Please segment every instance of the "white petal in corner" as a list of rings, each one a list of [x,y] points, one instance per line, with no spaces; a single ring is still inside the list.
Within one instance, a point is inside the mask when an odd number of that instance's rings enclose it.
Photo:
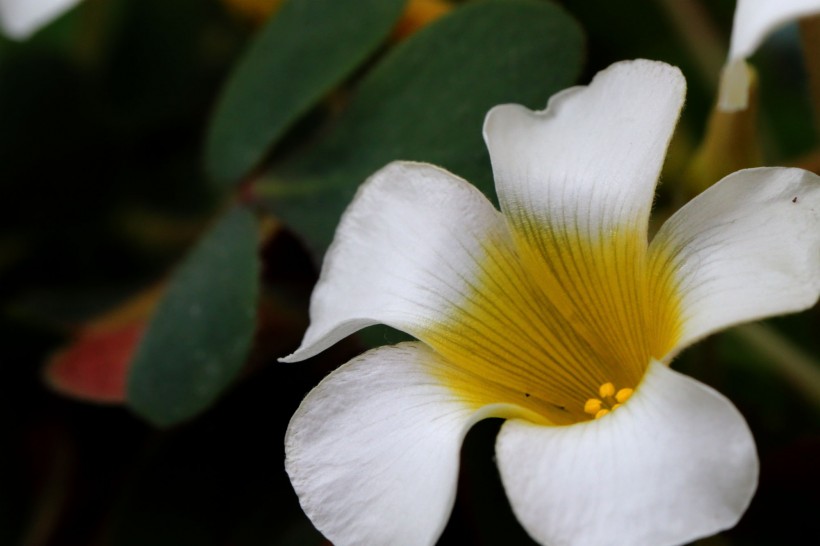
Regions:
[[[300,348],[282,361],[290,362],[309,358],[343,338],[368,325],[383,323],[411,334],[431,321],[440,319],[463,299],[472,273],[477,271],[476,260],[491,237],[499,240],[509,237],[503,217],[475,187],[436,166],[421,163],[395,162],[378,171],[361,188],[342,218],[333,242],[326,255],[320,277],[311,299],[310,314],[311,322]]]
[[[664,224],[650,245],[650,254],[655,260],[666,262],[680,284],[682,301],[683,331],[678,350],[711,333],[735,324],[805,309],[813,305],[820,294],[820,177],[799,169],[775,168],[741,170],[728,176],[685,205]]]
[[[638,60],[618,63],[597,74],[589,86],[572,88],[551,97],[546,111],[533,112],[519,105],[504,105],[493,108],[485,118],[484,135],[490,154],[502,211],[509,215],[516,225],[533,223],[594,232],[603,227],[623,227],[624,222],[645,230],[657,180],[685,96],[685,80],[678,69],[659,62]]]
[[[429,372],[438,357],[423,344],[414,342],[372,350],[344,365],[330,375],[307,396],[291,420],[286,436],[286,469],[304,510],[314,524],[329,540],[338,545],[419,545],[435,543],[447,522],[455,497],[461,443],[468,429],[478,418],[475,412],[453,398],[451,391],[437,382]]]
[[[750,57],[769,34],[788,22],[816,13],[820,13],[820,0],[738,0],[735,10],[729,56],[730,61]]]
[[[749,70],[744,60],[751,56],[769,34],[788,22],[816,13],[820,13],[820,0],[738,0],[735,11],[729,55],[721,79],[718,104],[720,110],[730,112],[747,109],[750,80]]]
[[[7,35],[15,39],[25,39],[60,15],[78,4],[80,0],[0,0],[0,24]]]
[[[654,361],[635,395],[620,409],[600,419],[572,427],[542,428],[523,421],[506,421],[495,446],[503,482],[516,516],[534,539],[549,546],[603,546],[612,545],[661,546],[685,543],[733,526],[745,510],[757,486],[758,462],[753,439],[744,419],[727,399],[708,387]]]

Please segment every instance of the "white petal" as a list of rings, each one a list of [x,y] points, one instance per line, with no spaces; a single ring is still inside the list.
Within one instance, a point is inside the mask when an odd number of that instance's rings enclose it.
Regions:
[[[502,105],[490,110],[485,121],[484,136],[490,152],[501,208],[517,226],[579,230],[585,233],[622,228],[625,223],[645,231],[657,180],[674,127],[684,100],[685,80],[678,69],[659,62],[640,60],[617,63],[599,73],[588,87],[571,88],[552,97],[545,112],[532,112],[519,105]]]
[[[0,0],[0,22],[5,33],[9,36],[16,39],[25,39],[77,4],[80,0]]]
[[[747,508],[757,484],[758,462],[753,439],[744,420],[728,400],[710,388],[653,361],[639,389],[626,404],[603,418],[573,426],[552,428],[540,427],[521,421],[506,421],[497,440],[497,453],[502,479],[516,516],[534,539],[549,546],[580,546],[633,545],[660,546],[685,543],[733,526]]]
[[[799,169],[775,168],[741,170],[728,176],[691,201],[668,220],[651,243],[651,256],[676,276],[680,287],[683,332],[677,348],[683,347],[713,332],[738,323],[805,309],[813,305],[820,294],[820,177]]]
[[[730,61],[751,56],[769,34],[789,22],[816,13],[820,13],[820,0],[738,0],[735,10],[729,56]]]
[[[414,545],[433,544],[445,526],[454,502],[461,444],[468,429],[478,418],[475,412],[454,398],[450,390],[438,383],[430,371],[438,356],[421,343],[406,343],[372,350],[344,365],[330,375],[307,396],[291,420],[286,436],[286,469],[304,510],[317,528],[335,545]]]
[[[464,297],[471,276],[477,269],[476,260],[489,236],[506,237],[506,226],[500,214],[480,192],[468,183],[437,167],[421,163],[395,162],[375,174],[362,186],[341,220],[333,242],[326,255],[319,281],[313,293],[310,308],[311,322],[300,349],[282,361],[302,360],[318,353],[344,337],[368,325],[383,323],[412,334],[419,328],[441,317]]]
[[[820,0],[738,0],[735,12],[729,54],[721,79],[718,103],[719,108],[724,111],[731,112],[745,109],[748,104],[749,74],[744,60],[752,55],[770,33],[788,22],[816,13],[820,13]]]

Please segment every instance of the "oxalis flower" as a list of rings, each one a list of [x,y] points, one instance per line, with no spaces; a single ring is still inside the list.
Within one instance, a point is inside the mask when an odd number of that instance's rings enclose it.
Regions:
[[[781,168],[751,169],[730,175],[677,212],[648,244],[648,216],[664,154],[684,99],[685,81],[677,69],[656,61],[619,62],[597,75],[590,86],[571,88],[553,97],[544,112],[533,112],[513,104],[491,109],[484,126],[502,212],[466,181],[430,164],[399,162],[384,167],[363,185],[341,221],[311,301],[311,323],[300,348],[284,361],[304,360],[364,326],[382,322],[411,334],[419,340],[369,351],[335,370],[308,395],[292,418],[286,437],[286,468],[304,510],[321,532],[336,545],[431,544],[440,536],[454,501],[461,443],[471,425],[484,417],[506,417],[495,446],[502,481],[516,516],[534,540],[551,545],[657,545],[683,543],[734,525],[749,503],[757,484],[758,464],[754,442],[746,423],[730,402],[714,390],[667,367],[677,351],[712,332],[735,323],[810,307],[820,294],[820,179],[807,171]]]

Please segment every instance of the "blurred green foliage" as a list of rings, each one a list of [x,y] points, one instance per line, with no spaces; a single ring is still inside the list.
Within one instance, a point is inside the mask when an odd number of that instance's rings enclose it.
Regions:
[[[189,418],[206,409],[236,377],[248,355],[256,323],[259,275],[257,227],[251,212],[239,207],[230,211],[204,236],[175,273],[135,355],[127,389],[127,400],[133,410],[153,423],[162,426],[174,424]]]
[[[221,185],[235,184],[260,163],[268,151],[289,127],[347,77],[382,43],[396,22],[404,6],[404,0],[369,0],[342,2],[331,0],[306,0],[302,2],[286,2],[279,13],[271,19],[242,58],[229,80],[212,121],[206,153],[206,162],[214,180]]]
[[[514,102],[542,109],[551,93],[587,79],[613,61],[641,56],[680,65],[689,83],[686,109],[671,149],[658,200],[660,217],[687,191],[682,168],[700,140],[713,99],[715,78],[684,36],[686,28],[718,48],[728,43],[733,1],[698,2],[709,28],[676,18],[661,0],[483,0],[455,2],[451,14],[402,39],[391,33],[403,3],[371,0],[289,0],[262,29],[237,18],[218,0],[88,0],[23,43],[0,39],[0,178],[4,207],[0,222],[0,347],[4,377],[0,385],[0,545],[193,545],[321,544],[323,540],[302,514],[283,469],[282,440],[287,423],[302,396],[330,370],[374,342],[393,341],[393,333],[350,339],[306,363],[285,366],[274,361],[298,345],[315,271],[339,217],[360,183],[383,164],[401,158],[442,164],[492,195],[491,168],[480,134],[483,115],[495,103]],[[675,366],[729,395],[748,419],[763,459],[760,491],[740,526],[704,544],[772,545],[806,543],[802,537],[818,537],[815,494],[820,486],[820,411],[759,354],[731,332],[705,341],[682,355]],[[41,379],[44,363],[84,322],[161,278],[169,287],[133,360],[127,406],[100,406],[67,399],[47,389]],[[753,60],[761,78],[761,134],[768,163],[798,163],[817,146],[795,27],[776,35]],[[465,443],[458,500],[441,544],[526,544],[530,542],[510,512],[492,460],[496,421],[476,426]],[[810,355],[820,355],[818,309],[768,323],[788,342]]]
[[[581,31],[563,10],[548,3],[523,0],[513,2],[488,1],[469,4],[427,27],[385,55],[357,85],[353,96],[331,128],[309,149],[273,167],[259,184],[259,193],[269,207],[304,239],[318,261],[323,255],[341,215],[360,183],[376,170],[394,160],[428,161],[470,180],[488,195],[494,195],[489,158],[480,135],[485,113],[497,103],[514,102],[542,109],[550,95],[573,84],[580,71],[583,47]]]

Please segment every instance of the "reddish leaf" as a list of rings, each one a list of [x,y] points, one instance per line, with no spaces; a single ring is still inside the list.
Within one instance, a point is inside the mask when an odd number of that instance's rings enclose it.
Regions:
[[[151,315],[162,293],[162,288],[155,287],[139,294],[120,306],[80,327],[70,344],[53,355],[46,365],[44,374],[46,382],[55,390],[65,395],[85,401],[107,404],[118,404],[124,402],[126,379],[129,372],[135,350],[141,339]]]

